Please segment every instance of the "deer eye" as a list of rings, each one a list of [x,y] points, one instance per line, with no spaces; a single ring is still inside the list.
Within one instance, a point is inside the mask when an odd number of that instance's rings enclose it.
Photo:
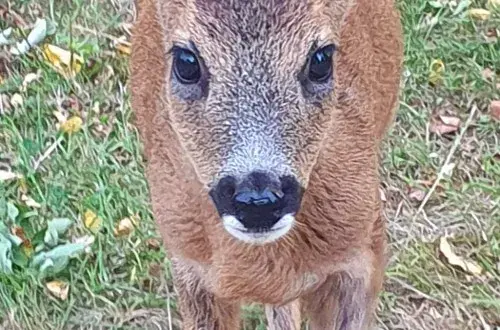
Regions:
[[[179,82],[183,84],[194,84],[198,82],[201,77],[201,70],[199,61],[196,56],[192,51],[182,48],[177,48],[173,49],[174,56],[173,67],[174,73]]]
[[[313,82],[323,82],[327,80],[331,77],[332,73],[332,59],[335,49],[335,45],[328,45],[321,48],[314,52],[309,61],[308,76],[309,80]]]

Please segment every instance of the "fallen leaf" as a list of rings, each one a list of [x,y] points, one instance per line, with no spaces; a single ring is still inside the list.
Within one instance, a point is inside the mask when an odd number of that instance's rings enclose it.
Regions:
[[[460,123],[461,123],[460,118],[451,116],[439,116],[439,119],[433,119],[430,126],[430,131],[433,133],[441,135],[455,132],[459,129]]]
[[[12,31],[12,28],[8,28],[0,32],[0,46],[2,46],[10,44],[11,42],[9,39],[10,35]]]
[[[53,112],[54,116],[56,117],[60,125],[66,122],[67,121],[67,117],[60,111],[56,110],[54,111]]]
[[[426,194],[424,191],[417,189],[411,189],[409,195],[408,195],[410,199],[416,201],[421,202],[425,198]]]
[[[78,132],[81,129],[83,122],[81,118],[77,116],[73,116],[66,121],[61,124],[61,130],[66,133],[71,134]]]
[[[491,14],[488,10],[480,8],[471,8],[473,9],[469,9],[469,14],[473,19],[480,20],[488,20]]]
[[[95,241],[95,237],[91,235],[86,235],[81,237],[75,238],[73,239],[73,243],[85,244],[85,253],[89,254],[91,251],[91,246],[94,242]]]
[[[451,176],[456,165],[455,163],[449,163],[445,165],[444,165],[441,170],[444,176],[448,176],[449,177]]]
[[[57,280],[56,280],[46,283],[47,290],[48,289],[51,293],[51,294],[60,299],[64,301],[65,300],[67,299],[69,290],[69,284],[65,282]]]
[[[21,176],[19,178],[18,184],[19,182],[19,192],[23,193],[21,194],[26,194],[28,191],[28,185],[25,178]]]
[[[45,58],[56,71],[68,79],[73,78],[79,73],[84,62],[83,58],[77,54],[71,52],[50,44],[45,44],[42,48],[43,53]]]
[[[114,48],[120,53],[126,55],[130,55],[131,53],[131,43],[128,41],[127,41],[125,36],[121,36],[123,37],[118,38],[113,41]]]
[[[93,211],[89,210],[87,210],[84,214],[84,224],[86,228],[87,228],[94,233],[97,233],[100,229],[102,225],[102,219],[96,215]]]
[[[159,250],[161,246],[161,245],[160,241],[154,238],[149,238],[146,242],[147,246],[151,249],[155,250]]]
[[[47,33],[47,21],[44,19],[37,18],[33,29],[29,34],[27,38],[18,43],[11,48],[10,52],[15,55],[21,55],[29,51],[33,47],[37,45],[46,37]]]
[[[449,126],[442,123],[436,123],[432,125],[431,124],[430,131],[433,133],[440,134],[440,135],[452,133],[457,131],[458,128],[453,126]]]
[[[492,117],[493,118],[498,121],[500,121],[500,100],[493,100],[495,101],[491,101],[490,108],[490,113]]]
[[[476,275],[480,275],[483,270],[479,265],[472,261],[466,260],[461,257],[456,255],[452,250],[451,246],[445,237],[441,237],[439,247],[440,252],[444,255],[447,260],[449,264],[460,267],[463,270],[471,274]]]
[[[29,258],[32,256],[34,251],[33,246],[31,243],[31,242],[28,241],[26,244],[23,244],[22,249],[25,255]]]
[[[493,70],[489,68],[484,68],[482,72],[482,76],[484,80],[489,81],[493,80],[495,74]]]
[[[161,278],[163,269],[161,265],[162,264],[155,263],[151,263],[148,270],[148,274],[152,277],[156,278],[157,279]]]
[[[27,206],[35,208],[40,208],[41,206],[41,204],[40,204],[34,200],[30,197],[24,194],[21,197],[21,199]]]
[[[460,118],[451,116],[445,116],[441,115],[443,116],[439,116],[441,120],[445,125],[457,127],[457,128],[459,127],[461,122]]]
[[[4,170],[0,170],[0,182],[16,179],[22,178],[21,177],[20,175],[13,172]]]
[[[117,236],[125,236],[130,234],[134,229],[136,224],[137,224],[137,220],[133,217],[126,217],[119,221],[118,225],[115,227],[114,231],[114,235]]]
[[[445,66],[442,60],[438,59],[436,59],[431,62],[429,70],[429,82],[432,84],[436,84],[443,79],[442,78],[442,77],[445,70]]]
[[[24,101],[21,95],[17,93],[11,96],[10,103],[13,107],[19,107],[23,106]]]
[[[20,89],[23,93],[24,92],[27,90],[27,86],[32,82],[38,79],[39,77],[39,75],[35,73],[30,73],[26,75],[23,81],[22,85]]]
[[[29,243],[29,239],[27,238],[26,237],[24,230],[22,227],[15,225],[11,227],[11,233],[21,239],[22,244],[26,244]]]

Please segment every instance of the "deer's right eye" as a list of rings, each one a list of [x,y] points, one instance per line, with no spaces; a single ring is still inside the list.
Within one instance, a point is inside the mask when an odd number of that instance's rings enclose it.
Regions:
[[[173,51],[174,57],[173,66],[173,70],[177,80],[183,84],[195,84],[200,80],[201,76],[201,69],[199,61],[196,56],[192,51],[182,48],[174,48]]]

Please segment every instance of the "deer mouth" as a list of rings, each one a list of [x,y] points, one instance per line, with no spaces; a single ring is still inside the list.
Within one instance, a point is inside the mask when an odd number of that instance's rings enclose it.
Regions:
[[[262,227],[249,229],[244,227],[236,217],[231,215],[224,215],[222,218],[223,225],[227,232],[233,236],[233,237],[246,243],[255,244],[266,244],[277,240],[288,233],[293,226],[295,219],[294,214],[286,214],[277,222],[270,227]]]

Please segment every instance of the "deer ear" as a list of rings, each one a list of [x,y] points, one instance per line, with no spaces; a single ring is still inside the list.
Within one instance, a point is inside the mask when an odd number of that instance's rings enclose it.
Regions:
[[[136,23],[133,30],[141,33],[134,33],[132,39],[132,50],[130,62],[131,77],[130,82],[131,104],[134,116],[133,121],[138,130],[144,145],[146,158],[149,158],[150,152],[152,146],[153,132],[155,120],[162,110],[159,106],[162,96],[166,69],[165,60],[166,56],[164,48],[158,46],[158,41],[163,39],[161,27],[156,12],[154,2],[142,0],[136,0],[139,5],[138,16]]]

